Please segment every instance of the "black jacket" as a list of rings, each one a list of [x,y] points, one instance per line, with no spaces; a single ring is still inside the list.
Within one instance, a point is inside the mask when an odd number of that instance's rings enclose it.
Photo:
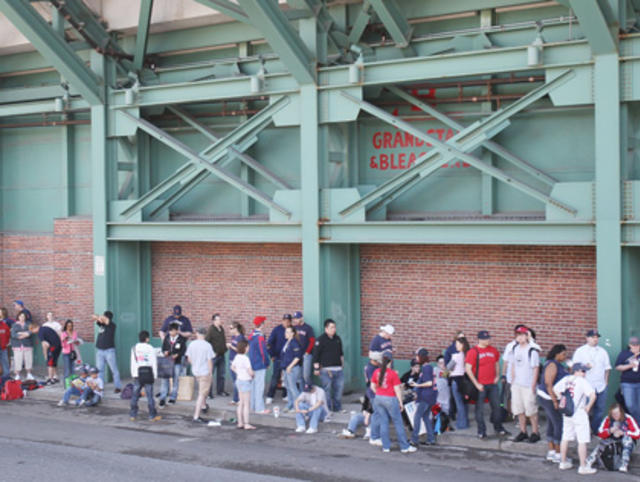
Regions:
[[[222,356],[226,353],[227,349],[226,342],[225,333],[223,328],[218,329],[212,324],[209,328],[205,338],[205,340],[211,344],[216,357]]]
[[[331,338],[324,332],[316,341],[313,350],[313,362],[314,364],[318,363],[322,368],[342,366],[342,359],[343,353],[342,342],[340,338],[337,334]]]
[[[187,342],[186,338],[181,335],[178,336],[172,347],[170,340],[171,337],[167,334],[164,339],[162,345],[162,350],[163,354],[167,352],[171,355],[178,355],[175,360],[176,363],[180,364],[183,357],[186,351],[187,346]]]

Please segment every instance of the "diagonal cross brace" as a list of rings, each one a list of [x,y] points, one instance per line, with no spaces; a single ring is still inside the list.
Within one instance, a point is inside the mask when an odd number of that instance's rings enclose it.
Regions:
[[[267,207],[275,209],[289,217],[291,213],[288,210],[257,189],[234,174],[220,167],[215,165],[215,160],[225,155],[228,146],[220,147],[228,142],[226,138],[222,139],[210,149],[210,154],[214,159],[213,163],[208,161],[188,146],[161,129],[157,127],[145,120],[134,116],[125,111],[118,112],[137,124],[139,128],[185,157],[189,159],[194,166],[206,169],[215,175]]]
[[[495,142],[488,140],[482,144],[483,147],[523,170],[537,179],[551,186],[555,184],[557,180],[523,160],[513,154],[506,149]],[[419,108],[448,126],[459,131],[463,130],[466,127],[457,122],[453,119],[429,105],[417,99],[396,86],[385,87],[392,93],[413,105]]]
[[[545,202],[550,202],[560,207],[575,215],[575,209],[551,198],[540,191],[512,178],[502,171],[486,164],[463,151],[472,151],[489,137],[496,134],[502,128],[506,127],[505,123],[512,116],[560,85],[566,82],[575,75],[572,71],[565,71],[561,75],[544,85],[536,89],[512,104],[481,121],[476,122],[457,134],[446,143],[431,137],[407,123],[370,104],[343,92],[343,96],[377,117],[436,146],[433,150],[418,158],[415,166],[384,183],[363,197],[340,212],[343,216],[358,208],[366,205],[378,198],[413,180],[416,175],[427,175],[435,170],[444,163],[456,157],[462,159],[498,179],[508,183],[532,196]]]
[[[241,139],[247,135],[253,134],[252,138],[238,146],[238,150],[247,150],[255,141],[255,134],[265,128],[272,120],[272,116],[287,105],[289,101],[288,96],[278,99],[221,139],[198,154],[199,157],[215,163],[223,157],[226,152],[226,147],[235,145]],[[128,217],[148,205],[160,196],[171,189],[176,183],[184,181],[191,176],[195,177],[209,171],[205,167],[199,168],[193,163],[187,163],[171,175],[142,196],[128,208],[121,212],[122,216]],[[130,116],[137,123],[137,118]]]
[[[401,10],[394,0],[368,0],[387,30],[394,40],[397,46],[403,48],[408,46],[411,39],[413,28],[410,26]]]
[[[252,157],[233,146],[231,146],[228,151],[231,154],[263,176],[281,189],[292,189],[290,185],[284,180],[265,167]],[[197,130],[213,142],[217,142],[221,138],[212,131],[208,127],[197,121],[195,117],[178,107],[169,105],[168,109],[175,114],[192,127]]]

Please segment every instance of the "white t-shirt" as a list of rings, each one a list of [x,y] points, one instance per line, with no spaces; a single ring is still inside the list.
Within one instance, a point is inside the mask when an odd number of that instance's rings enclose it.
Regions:
[[[231,367],[235,370],[236,376],[238,380],[246,381],[250,381],[252,378],[250,374],[251,366],[250,360],[247,355],[243,354],[237,354],[232,362]]]
[[[605,377],[605,371],[611,370],[611,366],[609,356],[606,350],[599,346],[592,347],[586,344],[576,349],[572,360],[573,364],[578,362],[592,366],[586,373],[585,378],[596,391],[598,393],[604,391],[607,385]]]
[[[42,324],[45,326],[53,329],[58,335],[60,338],[62,335],[62,325],[58,322],[54,320],[52,321],[48,321]]]
[[[321,405],[327,406],[326,399],[326,394],[324,390],[318,386],[314,386],[315,389],[313,393],[309,392],[301,392],[298,398],[299,401],[308,403],[311,408],[320,400],[322,402]]]
[[[572,375],[564,377],[554,385],[553,389],[558,399],[566,389],[569,389],[574,403],[574,417],[583,417],[582,413],[587,414],[583,410],[587,403],[589,397],[594,396],[595,392],[593,388],[585,377]]]
[[[462,352],[457,352],[453,354],[451,359],[454,361],[455,365],[451,371],[450,376],[454,377],[457,376],[463,376],[465,373],[465,354]]]
[[[518,344],[509,353],[509,374],[513,366],[514,374],[511,383],[518,386],[527,387],[531,387],[534,382],[533,376],[535,368],[539,367],[539,356],[538,351],[528,344],[523,347]]]
[[[91,385],[92,387],[93,392],[101,396],[102,396],[104,387],[104,383],[102,379],[99,377],[94,378],[90,376],[87,379],[87,385]]]
[[[211,371],[209,369],[208,361],[214,359],[215,357],[211,344],[204,340],[198,339],[191,342],[188,346],[186,351],[186,355],[191,365],[191,370],[194,376],[206,376],[211,375]]]

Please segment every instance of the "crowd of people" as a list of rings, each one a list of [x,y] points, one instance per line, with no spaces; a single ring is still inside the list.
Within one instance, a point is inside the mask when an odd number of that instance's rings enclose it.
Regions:
[[[567,455],[569,442],[578,442],[579,474],[595,474],[595,464],[611,453],[618,453],[614,469],[627,472],[632,451],[640,437],[640,339],[632,336],[612,366],[607,351],[599,345],[600,334],[595,329],[586,332],[586,343],[569,356],[566,345],[556,344],[543,356],[531,327],[516,325],[513,339],[501,353],[491,343],[491,334],[485,330],[478,331],[475,345],[459,330],[450,345],[432,361],[427,348],[417,348],[409,370],[401,376],[394,368],[393,326],[387,323],[371,341],[363,378],[366,385],[361,411],[353,414],[341,437],[354,439],[360,427],[364,427],[364,438],[387,453],[391,450],[391,425],[402,453],[415,452],[419,446],[437,444],[437,435],[447,430],[470,430],[469,411],[474,410],[478,439],[488,439],[485,406],[489,406],[491,424],[497,437],[510,437],[504,423],[512,416],[518,429],[512,441],[534,443],[541,441],[540,406],[546,415],[547,460],[556,463],[562,471],[574,467]],[[278,388],[282,391],[285,412],[295,412],[295,432],[316,433],[320,423],[343,411],[344,359],[342,342],[335,321],[327,319],[318,338],[299,311],[284,316],[268,335],[264,332],[265,316],[254,317],[249,334],[241,323],[233,322],[226,329],[221,314],[213,314],[210,326],[195,329],[178,304],[160,328],[161,348],[153,348],[149,331],[141,331],[129,357],[133,382],[129,414],[132,421],[137,419],[139,399],[146,395],[150,421],[161,420],[154,401],[157,396],[160,409],[176,403],[181,379],[189,369],[198,386],[192,422],[199,424],[212,423],[201,416],[209,410],[207,400],[215,396],[232,397],[229,403],[237,406],[237,428],[254,431],[249,414],[269,414]],[[101,402],[104,393],[106,365],[111,371],[116,394],[123,389],[116,356],[114,315],[109,311],[92,316],[98,330],[95,345],[95,367],[82,363],[78,347],[83,343],[70,319],[62,325],[48,312],[45,324],[34,321],[29,311],[20,300],[14,302],[15,322],[4,308],[0,309],[0,368],[15,379],[32,380],[34,336],[40,341],[47,366],[47,385],[58,383],[57,364],[61,354],[64,362],[63,379],[71,381],[58,405],[92,406]],[[621,372],[620,389],[616,394],[616,403],[606,411],[611,369]],[[602,439],[598,447],[588,455],[587,447],[593,434]],[[233,380],[233,395],[224,391],[227,368]],[[267,386],[267,370],[271,367],[271,378]],[[155,381],[160,381],[159,395],[155,390]]]

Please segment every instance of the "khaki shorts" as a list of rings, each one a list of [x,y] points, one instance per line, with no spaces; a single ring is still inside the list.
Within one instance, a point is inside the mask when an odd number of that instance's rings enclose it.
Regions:
[[[202,398],[205,399],[209,392],[212,382],[212,376],[211,375],[207,376],[200,376],[196,377],[198,384],[198,399]]]
[[[562,441],[572,441],[577,439],[577,443],[589,443],[590,441],[591,432],[588,414],[581,408],[571,417],[563,416],[563,422]]]
[[[537,414],[538,409],[536,395],[530,387],[524,387],[513,384],[511,386],[511,408],[513,415],[525,414],[527,416],[531,416]]]

